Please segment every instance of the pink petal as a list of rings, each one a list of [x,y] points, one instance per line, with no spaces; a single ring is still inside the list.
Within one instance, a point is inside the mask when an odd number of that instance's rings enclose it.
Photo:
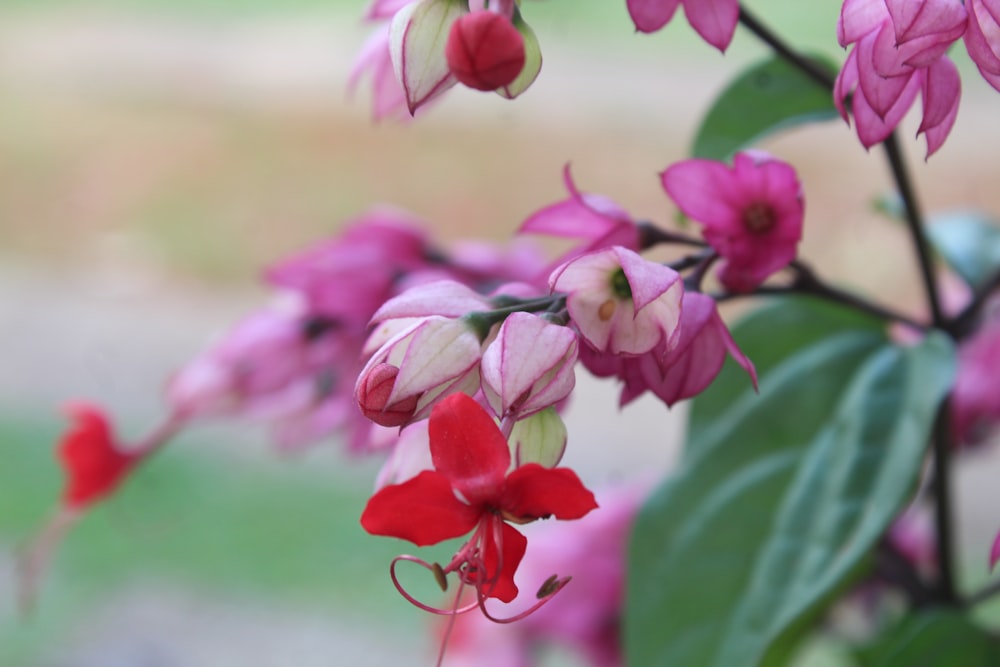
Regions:
[[[917,2],[910,0],[884,0],[892,20],[897,44],[901,45],[911,40],[934,33],[947,33],[957,31],[956,39],[963,32],[966,19],[966,10],[959,0],[924,0]]]
[[[447,397],[434,407],[430,417],[429,432],[431,455],[436,470],[446,476],[452,485],[473,505],[497,498],[510,463],[510,454],[507,442],[489,414],[474,400],[467,395],[459,393]]]
[[[665,26],[672,18],[681,0],[626,0],[627,8],[637,31],[648,33],[656,32]]]
[[[844,0],[837,26],[838,43],[843,47],[855,42],[874,30],[888,17],[884,0]]]
[[[684,0],[684,10],[690,24],[708,43],[723,51],[727,48],[732,39],[738,21],[739,11],[739,5],[738,0]]]
[[[405,6],[414,0],[373,0],[368,9],[364,15],[364,20],[384,20],[389,19]]]
[[[451,482],[445,475],[434,471],[424,471],[415,477],[401,484],[388,485],[377,492],[368,502],[361,517],[361,524],[370,534],[395,537],[407,540],[419,546],[425,546],[468,533],[477,523],[481,515],[480,509],[462,502],[454,494]]]
[[[923,119],[917,134],[925,133],[928,145],[926,158],[938,150],[947,137],[956,120],[961,89],[959,72],[950,59],[944,57],[922,72],[924,79],[922,90]]]
[[[991,570],[995,568],[997,563],[1000,558],[1000,533],[998,533],[992,545],[990,553],[990,568]]]
[[[413,114],[421,106],[456,84],[457,80],[452,74],[444,54],[445,45],[450,27],[455,20],[468,12],[458,3],[431,0],[411,3],[395,14],[390,27],[390,52],[395,72],[405,92],[409,111]]]
[[[414,287],[391,299],[385,303],[376,311],[371,320],[373,324],[391,319],[414,317],[424,317],[434,315],[456,318],[471,312],[488,310],[492,308],[487,299],[462,283],[451,280],[441,280]]]
[[[922,79],[918,73],[914,73],[893,107],[882,118],[873,110],[859,87],[855,92],[852,106],[859,138],[864,146],[868,148],[884,140],[897,126],[911,106],[920,88]]]
[[[674,270],[664,265],[647,260],[634,252],[619,247],[614,250],[631,288],[634,307],[637,312],[643,309],[654,301],[662,297],[675,286],[680,287],[680,275]],[[676,295],[679,307],[681,289]]]
[[[722,193],[733,194],[733,174],[726,165],[717,161],[696,158],[681,161],[667,168],[661,175],[661,182],[666,192],[685,215],[708,226],[728,226],[739,214],[732,206],[727,196]]]
[[[878,31],[867,36],[858,42],[857,49],[858,57],[859,87],[863,92],[868,103],[880,118],[884,118],[888,112],[899,99],[911,77],[906,75],[886,77],[878,71],[875,64],[876,48],[881,45],[885,35],[890,33],[891,27],[886,22]]]
[[[843,120],[850,125],[850,117],[845,105],[845,101],[857,85],[858,81],[857,54],[857,48],[851,50],[840,71],[835,81],[834,90],[834,102]]]

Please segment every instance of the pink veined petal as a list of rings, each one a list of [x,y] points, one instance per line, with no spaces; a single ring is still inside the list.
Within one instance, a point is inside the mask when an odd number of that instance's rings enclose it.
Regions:
[[[648,33],[656,32],[665,26],[672,18],[681,0],[627,0],[627,8],[637,31]]]
[[[958,30],[957,38],[963,31],[966,18],[966,11],[960,0],[924,0],[918,3],[911,0],[884,0],[894,26],[896,44],[901,45],[913,39],[933,33],[948,33]]]
[[[614,250],[631,288],[633,304],[637,313],[654,301],[662,297],[675,286],[681,287],[680,274],[668,267],[645,259],[637,253],[616,246]],[[678,316],[682,289],[678,289],[671,300],[677,302]]]
[[[631,223],[631,218],[626,211],[609,199],[600,196],[580,193],[573,182],[569,164],[565,164],[563,174],[565,187],[570,194],[568,199],[544,208],[531,215],[521,226],[519,233],[525,232],[547,234],[562,237],[592,239],[602,236],[621,223]]]
[[[868,103],[880,118],[884,119],[888,112],[899,99],[910,80],[910,76],[898,76],[886,77],[879,73],[875,67],[876,47],[880,45],[880,37],[892,29],[887,21],[878,31],[863,38],[857,43],[859,82],[859,87],[863,92]]]
[[[906,87],[895,104],[883,118],[872,109],[860,88],[856,90],[853,99],[853,109],[858,135],[863,145],[868,148],[884,140],[897,126],[911,106],[920,89],[922,78],[915,72]]]
[[[441,280],[414,287],[385,302],[371,318],[372,324],[395,318],[424,317],[434,315],[456,318],[471,312],[491,309],[490,304],[485,298],[464,284],[451,280]]]
[[[458,393],[449,396],[436,405],[430,414],[429,431],[431,456],[436,470],[446,476],[454,487],[473,505],[494,499],[499,495],[510,461],[510,451],[506,440],[490,416],[476,401],[466,394]]]
[[[850,124],[850,117],[846,108],[845,101],[857,85],[858,81],[857,56],[857,48],[851,50],[840,71],[835,81],[834,90],[834,103],[844,121]]]
[[[390,26],[390,53],[396,75],[405,92],[409,110],[412,114],[422,106],[456,84],[458,80],[451,72],[444,54],[444,46],[450,24],[460,16],[467,13],[459,4],[434,0],[425,0],[407,5],[396,13]]]
[[[551,516],[565,520],[581,518],[598,506],[592,492],[586,489],[576,473],[568,468],[546,468],[536,463],[528,463],[516,469],[507,476],[500,500],[500,510],[508,517],[517,521],[530,521]]]
[[[843,47],[856,42],[876,28],[888,16],[884,0],[844,0],[837,26],[838,43]]]
[[[690,24],[707,42],[724,52],[732,40],[739,17],[739,0],[684,0],[684,10]]]
[[[685,215],[708,226],[728,226],[739,213],[732,208],[729,202],[733,189],[733,176],[727,166],[717,161],[696,158],[677,162],[661,173],[661,182],[666,192]]]
[[[927,141],[927,158],[939,149],[949,134],[957,116],[961,87],[959,72],[951,60],[944,56],[932,66],[923,71],[924,81],[922,88],[923,119],[917,134],[925,133]]]
[[[988,73],[995,76],[1000,75],[1000,26],[983,0],[971,0],[968,25],[964,38],[966,48],[970,56],[984,74]]]
[[[451,482],[445,475],[434,471],[424,471],[415,477],[401,484],[385,486],[370,498],[362,514],[361,523],[365,530],[372,534],[395,537],[407,540],[418,546],[432,545],[443,540],[464,535],[474,528],[481,515],[481,509],[462,502],[455,496]]]

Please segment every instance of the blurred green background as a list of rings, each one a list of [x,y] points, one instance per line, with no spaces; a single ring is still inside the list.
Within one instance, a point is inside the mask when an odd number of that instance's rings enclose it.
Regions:
[[[635,36],[622,0],[525,2],[524,13],[539,35],[546,60],[541,78],[517,103],[457,89],[413,125],[371,122],[366,86],[349,97],[344,90],[352,56],[368,33],[358,20],[365,2],[341,0],[4,0],[0,13],[0,359],[0,666],[168,665],[158,630],[211,656],[225,644],[264,642],[233,629],[287,628],[284,638],[305,652],[340,628],[342,644],[363,651],[338,664],[425,664],[424,616],[398,599],[387,577],[387,564],[403,545],[365,536],[356,523],[379,462],[347,460],[332,442],[292,457],[275,456],[258,430],[218,428],[191,432],[145,467],[120,495],[88,516],[68,538],[55,558],[33,615],[19,619],[11,602],[14,554],[52,510],[61,483],[50,450],[63,425],[54,408],[68,399],[88,396],[112,409],[128,433],[140,433],[156,419],[162,379],[235,318],[267,297],[255,287],[260,267],[329,234],[370,204],[387,201],[417,212],[443,237],[507,238],[528,213],[563,196],[561,168],[569,160],[579,188],[609,194],[638,216],[668,223],[675,212],[660,190],[656,173],[683,156],[699,116],[728,78],[765,51],[741,33],[725,58],[697,39],[680,15],[662,34]],[[806,185],[808,227],[803,251],[824,273],[914,307],[911,267],[884,261],[884,249],[903,237],[863,205],[889,187],[878,156],[865,156],[847,126],[835,122],[765,146],[796,164]],[[968,205],[997,209],[990,145],[979,137],[991,123],[990,90],[973,80],[950,144],[926,166],[920,160],[923,144],[907,144],[928,208]],[[757,0],[746,4],[800,47],[842,57],[833,37],[838,1]],[[589,484],[668,464],[671,455],[659,436],[636,441],[633,452],[582,454]],[[657,406],[629,414],[632,428],[648,434],[664,413]],[[313,665],[287,648],[274,657],[259,649],[260,665]],[[600,447],[599,437],[582,428],[578,448]]]

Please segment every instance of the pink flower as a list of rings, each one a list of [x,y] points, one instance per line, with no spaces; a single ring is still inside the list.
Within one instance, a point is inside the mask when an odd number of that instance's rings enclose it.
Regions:
[[[474,330],[463,320],[432,316],[417,321],[388,340],[373,355],[359,375],[355,388],[355,398],[363,414],[382,426],[400,426],[427,416],[434,405],[446,396],[461,391],[475,393],[479,386],[479,363],[482,352],[480,339]]]
[[[452,24],[445,50],[446,60],[451,71],[461,83],[476,90],[491,91],[511,84],[520,74],[525,65],[525,47],[524,38],[507,17],[489,10],[478,10],[461,17]]]
[[[983,77],[996,89],[1000,92],[1000,0],[969,0],[965,3],[968,14],[968,26],[964,36],[965,45],[970,56],[977,66]]]
[[[563,170],[564,184],[570,196],[566,199],[535,212],[523,223],[518,233],[540,234],[572,239],[579,239],[582,243],[561,256],[558,263],[562,263],[584,254],[612,246],[621,246],[633,251],[639,251],[639,229],[630,215],[614,201],[601,195],[580,192],[573,181],[569,164]],[[550,267],[546,274],[550,273],[554,267]]]
[[[425,234],[419,230],[419,221],[407,213],[388,207],[377,207],[354,219],[343,232],[334,238],[284,260],[267,269],[266,278],[270,284],[301,293],[305,297],[309,310],[316,314],[365,326],[373,313],[395,293],[400,276],[426,268],[430,262],[431,251]]]
[[[725,51],[732,39],[739,17],[739,0],[627,0],[627,8],[638,31],[649,33],[658,31],[670,21],[679,5],[683,4],[686,16],[690,24],[703,39],[721,51]]]
[[[743,153],[735,154],[732,168],[720,162],[703,159],[691,159],[674,164],[661,174],[663,187],[684,213],[704,227],[703,234],[706,240],[725,261],[719,273],[720,282],[732,292],[750,292],[772,274],[788,265],[795,257],[797,244],[801,237],[804,207],[800,184],[794,169],[788,164],[762,153]]]
[[[348,78],[348,91],[352,93],[356,90],[361,80],[366,74],[370,74],[372,83],[373,113],[374,119],[378,121],[388,118],[405,121],[409,116],[405,92],[396,77],[393,68],[389,47],[389,25],[378,26],[364,44],[355,61]]]
[[[1000,365],[1000,319],[993,319],[985,324],[973,335],[961,343],[957,357],[958,364],[955,384],[952,396],[952,427],[957,441],[962,444],[978,444],[993,432],[1000,421],[1000,377],[996,374]]]
[[[580,359],[592,373],[600,377],[618,377],[623,383],[620,406],[627,405],[648,390],[669,406],[698,394],[705,390],[719,373],[728,353],[747,372],[756,388],[757,380],[754,365],[737,346],[711,298],[697,292],[685,292],[682,305],[679,333],[675,346],[668,350],[664,344],[643,355],[635,357],[614,357],[588,351]]]
[[[927,139],[928,157],[939,149],[948,135],[956,117],[960,92],[960,79],[954,64],[944,55],[950,45],[966,32],[967,11],[959,0],[845,0],[838,25],[838,40],[843,47],[855,44],[836,80],[834,98],[843,118],[849,122],[845,102],[850,96],[859,139],[866,148],[882,141],[895,129],[920,92],[922,98],[923,118],[917,134],[924,133]]]
[[[619,245],[572,259],[556,269],[550,277],[551,289],[567,293],[567,309],[573,323],[590,345],[596,349],[614,354],[642,355],[662,343],[672,345],[680,317],[683,284],[678,273],[666,266],[645,260],[634,252]]]
[[[579,344],[576,334],[567,327],[553,324],[538,316],[521,311],[508,316],[502,325],[496,338],[487,348],[482,357],[481,368],[483,391],[490,406],[499,418],[523,419],[561,401],[567,397],[575,385],[574,369]]]

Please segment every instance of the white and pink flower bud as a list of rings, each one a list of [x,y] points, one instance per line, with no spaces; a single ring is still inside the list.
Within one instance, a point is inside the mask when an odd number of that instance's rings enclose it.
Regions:
[[[512,84],[519,76],[525,65],[525,42],[522,35],[507,16],[488,10],[472,11],[452,23],[445,49],[445,55],[449,68],[458,81],[471,88],[483,91],[492,91]]]
[[[524,46],[524,64],[518,76],[511,82],[496,89],[497,93],[508,99],[514,99],[527,90],[539,75],[542,65],[542,55],[539,41],[533,30],[522,18],[519,11],[515,8],[511,22],[521,35]]]
[[[493,310],[488,299],[465,285],[453,280],[439,280],[411,288],[387,301],[375,313],[370,322],[377,323],[393,319],[423,317],[435,315],[454,318],[460,317],[470,312]]]
[[[435,403],[443,397],[459,391],[474,395],[479,385],[479,363],[482,352],[480,339],[476,332],[463,320],[432,316],[417,321],[387,341],[376,351],[360,374],[355,389],[355,398],[363,414],[376,423],[386,426],[400,426],[426,417]]]
[[[450,70],[445,54],[445,48],[451,27],[456,21],[468,13],[468,3],[464,0],[419,0],[403,7],[394,15],[390,28],[389,49],[395,74],[403,88],[410,113],[453,86],[458,81]]]
[[[523,312],[516,312],[506,318],[496,338],[487,348],[482,357],[481,366],[483,392],[491,408],[498,417],[522,419],[553,405],[567,397],[575,385],[574,369],[579,345],[576,333],[568,327],[553,324],[538,316]]]
[[[634,252],[618,245],[575,258],[557,268],[549,278],[552,290],[567,293],[567,309],[573,322],[587,342],[597,350],[614,354],[637,355],[646,353],[662,343],[672,348],[681,314],[681,302],[684,290],[679,274],[669,267],[646,260]]]

